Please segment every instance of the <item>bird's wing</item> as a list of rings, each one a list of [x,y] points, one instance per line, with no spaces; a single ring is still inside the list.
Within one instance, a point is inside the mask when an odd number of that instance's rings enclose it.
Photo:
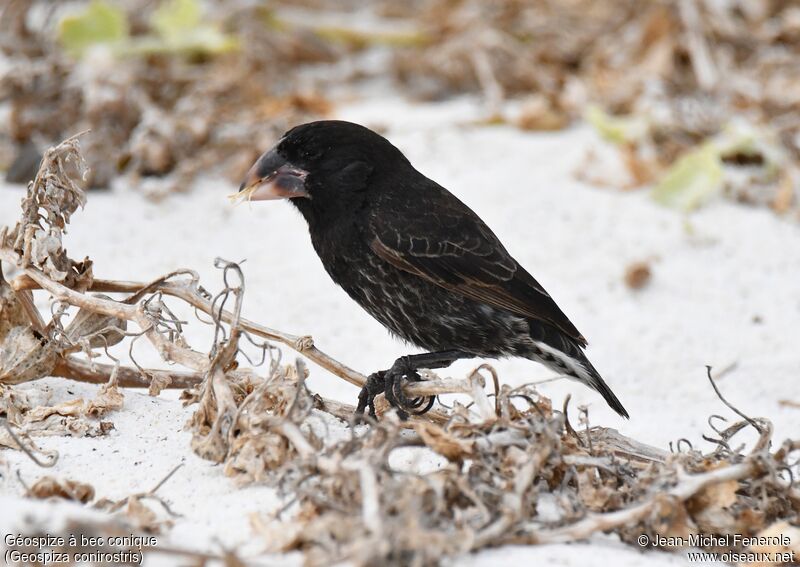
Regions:
[[[519,315],[547,322],[585,346],[585,339],[544,289],[505,249],[497,237],[475,213],[445,189],[426,179],[430,185],[421,190],[417,187],[401,192],[383,193],[370,219],[370,247],[379,257],[398,268],[426,279],[440,286],[470,298]],[[406,201],[413,198],[420,206],[409,208]]]

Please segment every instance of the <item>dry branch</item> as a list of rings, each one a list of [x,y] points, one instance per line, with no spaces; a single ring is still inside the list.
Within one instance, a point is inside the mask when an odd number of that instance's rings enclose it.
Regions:
[[[198,386],[204,378],[203,373],[187,371],[174,371],[150,369],[144,371],[144,373],[137,369],[125,367],[119,367],[117,378],[119,386],[127,388],[150,388],[154,380],[164,382],[167,388],[184,389]],[[58,361],[52,372],[53,376],[66,378],[77,381],[98,384],[103,384],[108,382],[114,369],[113,365],[94,362],[90,363],[70,355]]]

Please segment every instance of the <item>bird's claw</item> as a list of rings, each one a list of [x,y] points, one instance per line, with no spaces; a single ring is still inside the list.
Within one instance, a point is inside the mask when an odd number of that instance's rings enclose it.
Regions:
[[[377,419],[375,411],[374,398],[385,390],[385,377],[386,371],[379,371],[368,376],[366,383],[362,388],[359,394],[359,402],[355,413],[357,417],[363,416],[365,409],[369,408],[369,416],[374,419]]]
[[[406,380],[414,382],[423,381],[418,372],[414,368],[408,367],[397,369],[394,367],[386,373],[385,382],[385,396],[390,405],[396,408],[399,416],[403,420],[407,419],[409,414],[420,415],[425,413],[432,407],[434,400],[433,396],[425,397],[411,398],[407,397],[403,390],[403,385]]]
[[[388,403],[395,408],[401,420],[406,420],[410,414],[421,415],[430,410],[435,400],[434,396],[426,396],[415,398],[409,398],[403,391],[404,381],[409,380],[413,382],[423,381],[416,369],[401,359],[394,364],[391,369],[374,373],[369,376],[359,395],[359,403],[356,411],[356,415],[363,415],[365,409],[369,408],[369,417],[377,419],[375,411],[374,398],[379,394],[383,392]]]

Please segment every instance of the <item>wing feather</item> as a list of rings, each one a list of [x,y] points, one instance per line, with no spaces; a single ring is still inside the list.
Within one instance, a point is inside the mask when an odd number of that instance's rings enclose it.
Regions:
[[[384,197],[369,220],[373,235],[370,245],[374,253],[397,268],[416,275],[442,287],[467,297],[522,316],[546,322],[556,327],[583,345],[587,342],[541,285],[508,253],[499,240],[483,221],[469,208],[445,189],[427,179],[429,186],[423,191],[409,190],[405,198],[416,198],[422,202],[422,208],[411,209],[393,201],[398,198],[396,191]]]

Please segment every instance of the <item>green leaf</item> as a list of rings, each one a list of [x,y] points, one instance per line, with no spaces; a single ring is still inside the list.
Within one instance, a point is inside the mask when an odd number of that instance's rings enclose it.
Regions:
[[[151,25],[162,38],[173,38],[190,32],[201,24],[201,6],[197,0],[169,0],[160,4],[158,8],[153,13],[151,21]]]
[[[684,155],[669,169],[653,191],[653,196],[655,200],[665,205],[687,211],[694,210],[720,191],[722,185],[723,173],[719,150],[714,144],[707,143]]]
[[[102,0],[93,0],[84,11],[78,14],[65,17],[60,21],[58,31],[59,41],[69,53],[75,56],[80,56],[89,46],[106,43],[110,44],[122,41],[128,36],[128,25],[126,15],[121,9]]]
[[[596,105],[590,105],[585,113],[585,118],[588,123],[592,125],[601,137],[605,140],[615,144],[620,144],[630,142],[634,142],[642,138],[647,131],[648,126],[647,121],[643,118],[629,117],[616,117],[609,115]]]
[[[236,39],[223,33],[216,25],[202,22],[202,7],[199,0],[169,0],[162,3],[154,12],[151,19],[151,25],[158,35],[158,38],[145,38],[133,48],[140,52],[172,52],[181,51],[199,53],[220,53],[236,49],[238,45]]]

